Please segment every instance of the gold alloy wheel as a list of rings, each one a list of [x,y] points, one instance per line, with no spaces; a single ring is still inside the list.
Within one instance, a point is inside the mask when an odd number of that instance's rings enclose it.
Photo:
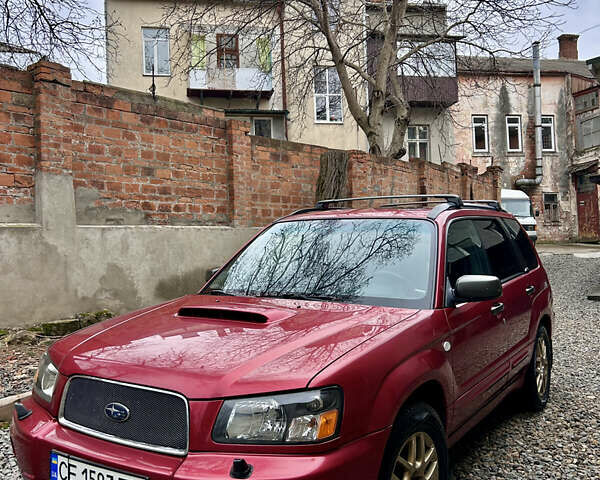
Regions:
[[[543,398],[546,392],[549,374],[549,364],[547,346],[542,336],[540,336],[537,341],[536,350],[536,360],[535,364],[536,382],[537,392],[540,398]]]
[[[402,446],[396,459],[391,478],[391,480],[409,480],[413,479],[422,480],[439,480],[439,465],[436,447],[431,437],[426,432],[417,432],[408,438]]]

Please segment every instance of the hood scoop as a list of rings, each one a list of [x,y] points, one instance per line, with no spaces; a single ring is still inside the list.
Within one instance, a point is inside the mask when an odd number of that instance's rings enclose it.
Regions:
[[[207,319],[225,320],[238,321],[252,323],[267,323],[269,317],[260,313],[246,310],[217,308],[195,307],[184,307],[178,311],[177,316],[182,317],[200,318]]]

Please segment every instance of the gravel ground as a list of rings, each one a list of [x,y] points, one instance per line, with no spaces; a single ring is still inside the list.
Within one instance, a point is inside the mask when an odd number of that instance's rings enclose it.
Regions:
[[[37,345],[17,345],[5,346],[0,338],[0,398],[24,392],[31,389],[33,377],[37,368],[41,354],[49,347]]]
[[[553,288],[556,323],[553,339],[554,349],[554,368],[552,373],[551,400],[543,412],[535,414],[523,412],[514,399],[508,399],[456,445],[451,452],[453,480],[600,479],[600,371],[598,367],[600,356],[600,303],[586,300],[586,293],[594,287],[600,285],[600,259],[576,258],[570,255],[543,255],[542,260],[549,274]],[[0,354],[0,378],[3,387],[8,393],[16,393],[30,387],[30,365],[34,370],[40,354],[39,347],[30,347],[24,351],[16,349]],[[12,454],[6,428],[0,428],[0,480],[20,480]],[[15,379],[21,375],[28,377]]]

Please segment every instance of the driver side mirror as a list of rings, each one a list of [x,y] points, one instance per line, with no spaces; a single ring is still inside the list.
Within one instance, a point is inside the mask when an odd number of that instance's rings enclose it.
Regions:
[[[456,301],[461,302],[461,301],[468,302],[491,300],[498,298],[502,295],[502,285],[499,277],[484,275],[463,275],[457,279],[454,294]]]
[[[539,217],[540,213],[540,212],[537,208],[535,211],[535,217]]]
[[[207,269],[205,279],[206,282],[208,282],[217,271],[222,267],[218,266],[220,267],[214,267]]]

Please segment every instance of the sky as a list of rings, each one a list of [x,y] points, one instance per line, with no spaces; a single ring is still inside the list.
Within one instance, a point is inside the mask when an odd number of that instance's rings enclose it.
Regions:
[[[562,33],[576,34],[580,34],[578,46],[580,60],[585,60],[600,56],[600,0],[577,0],[577,9],[563,9],[563,19],[564,23],[554,37],[553,41],[545,50],[545,56],[549,58],[558,58],[558,42],[555,38]]]
[[[556,39],[561,33],[580,34],[578,46],[580,59],[585,60],[600,56],[600,0],[576,0],[576,7],[556,9],[556,13],[561,16],[561,25],[551,37],[548,43],[543,47],[542,56],[546,58],[558,58],[558,43]],[[105,73],[97,71],[90,66],[82,66],[83,74],[72,69],[73,77],[79,79],[86,77],[92,81],[105,82]],[[104,6],[104,0],[88,0],[88,5],[102,13]]]

